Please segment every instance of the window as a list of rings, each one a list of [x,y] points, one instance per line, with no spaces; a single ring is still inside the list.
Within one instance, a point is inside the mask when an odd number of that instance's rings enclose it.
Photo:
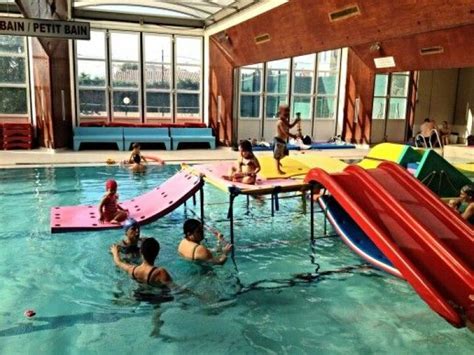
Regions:
[[[140,116],[140,95],[141,71],[139,59],[140,55],[140,39],[138,33],[132,33],[112,32],[110,35],[111,71],[112,112],[112,119],[120,121],[131,119],[138,119]]]
[[[239,89],[240,95],[239,117],[244,119],[253,118],[274,118],[278,110],[278,106],[283,103],[290,104],[292,118],[299,112],[303,120],[328,119],[336,119],[338,95],[339,89],[341,50],[337,49],[320,53],[300,56],[289,59],[284,59],[240,68],[240,85]]]
[[[310,120],[312,118],[313,96],[315,65],[316,54],[307,55],[293,58],[293,86],[292,93],[293,97],[292,104],[292,116],[295,117],[298,112],[301,114],[301,118]]]
[[[91,118],[107,119],[107,82],[108,80],[106,60],[106,49],[105,32],[101,31],[91,31],[91,37],[89,41],[77,41],[77,79],[78,91],[79,111],[80,117]]]
[[[315,118],[320,119],[335,119],[337,110],[337,101],[339,77],[340,57],[341,50],[332,50],[327,52],[318,53],[317,58],[318,58],[317,69],[317,78],[316,99]]]
[[[194,120],[201,121],[201,88],[202,56],[202,42],[201,38],[185,37],[176,37],[176,67],[175,71],[176,93],[176,121],[190,121]]]
[[[12,36],[6,36],[2,35],[0,38],[0,115],[5,116],[23,118],[29,118],[29,113],[28,89],[27,52],[26,37]]]
[[[146,109],[146,113],[145,117],[146,121],[150,121],[155,120],[159,122],[161,120],[167,122],[171,121],[173,116],[172,107],[172,37],[163,35],[145,34],[144,37],[145,75],[145,82],[146,90],[145,95]]]
[[[133,32],[91,30],[91,41],[76,41],[78,99],[80,120],[92,120],[146,122],[156,123],[163,122],[194,122],[202,120],[202,68],[203,48],[202,37],[184,37],[160,34]]]
[[[265,107],[266,105],[265,116],[267,118],[275,118],[278,111],[279,105],[288,103],[289,70],[290,60],[288,59],[281,60],[273,61],[267,63],[266,80],[266,100]]]
[[[240,99],[240,108],[239,106],[240,117],[249,118],[259,118],[261,110],[262,79],[263,67],[262,63],[253,66],[245,67],[240,70],[240,90],[241,94]]]
[[[375,80],[372,119],[405,119],[407,110],[409,77],[409,72],[401,72],[399,73],[377,74]]]

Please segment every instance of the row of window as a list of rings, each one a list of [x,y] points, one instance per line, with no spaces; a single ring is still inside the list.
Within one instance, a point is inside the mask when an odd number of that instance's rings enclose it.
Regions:
[[[94,119],[103,119],[115,121],[126,121],[165,122],[202,120],[202,69],[203,47],[202,38],[130,32],[102,31],[93,30],[89,41],[76,41],[76,47],[79,114],[81,120]]]
[[[289,104],[293,115],[300,113],[302,119],[334,119],[336,115],[341,62],[341,50],[338,49],[319,53],[274,61],[240,68],[240,88],[239,115],[241,119],[274,118],[281,103]]]

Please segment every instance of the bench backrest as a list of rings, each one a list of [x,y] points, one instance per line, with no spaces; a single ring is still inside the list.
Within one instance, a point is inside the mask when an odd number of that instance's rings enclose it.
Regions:
[[[74,135],[77,136],[95,135],[100,136],[122,136],[123,134],[123,128],[107,127],[75,127],[74,130]]]
[[[170,128],[170,135],[173,136],[212,136],[212,129],[210,128]]]
[[[169,136],[169,132],[168,128],[143,128],[137,127],[139,128],[124,128],[124,134],[125,136],[130,135],[141,136],[139,135],[147,136],[151,135],[158,136],[163,136],[167,137]]]

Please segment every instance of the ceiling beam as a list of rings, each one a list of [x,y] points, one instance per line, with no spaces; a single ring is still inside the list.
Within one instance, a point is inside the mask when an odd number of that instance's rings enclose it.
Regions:
[[[199,19],[181,18],[177,18],[161,16],[139,15],[133,14],[117,13],[102,11],[94,11],[82,9],[73,9],[73,18],[77,19],[94,20],[107,21],[150,24],[192,28],[204,28],[204,21]]]

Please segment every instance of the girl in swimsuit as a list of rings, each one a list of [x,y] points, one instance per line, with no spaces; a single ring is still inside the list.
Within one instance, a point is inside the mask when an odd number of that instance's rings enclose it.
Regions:
[[[128,211],[124,210],[118,203],[117,184],[115,180],[110,179],[106,181],[106,189],[107,191],[102,200],[99,206],[99,213],[100,217],[99,219],[101,223],[108,222],[114,224],[118,224],[126,219],[128,215]]]
[[[213,264],[221,265],[225,263],[227,259],[227,255],[232,249],[232,244],[226,244],[222,234],[219,233],[215,236],[220,244],[225,244],[222,248],[222,254],[219,256],[214,256],[206,246],[200,244],[204,239],[203,225],[197,219],[187,219],[183,226],[184,237],[178,247],[178,252],[182,257],[191,261],[204,261]]]
[[[140,252],[143,262],[139,265],[135,265],[124,262],[121,259],[120,253],[118,245],[112,245],[110,250],[113,256],[113,260],[117,267],[128,273],[132,278],[138,282],[154,286],[160,286],[169,284],[173,281],[170,275],[165,268],[155,266],[154,263],[160,251],[160,244],[153,238],[145,238],[141,244],[140,248]]]
[[[224,179],[229,180],[235,182],[240,182],[246,184],[256,184],[256,177],[258,173],[261,169],[258,160],[254,154],[252,148],[251,142],[247,140],[242,140],[239,145],[240,156],[238,161],[237,166],[232,167],[227,176],[223,176]]]

